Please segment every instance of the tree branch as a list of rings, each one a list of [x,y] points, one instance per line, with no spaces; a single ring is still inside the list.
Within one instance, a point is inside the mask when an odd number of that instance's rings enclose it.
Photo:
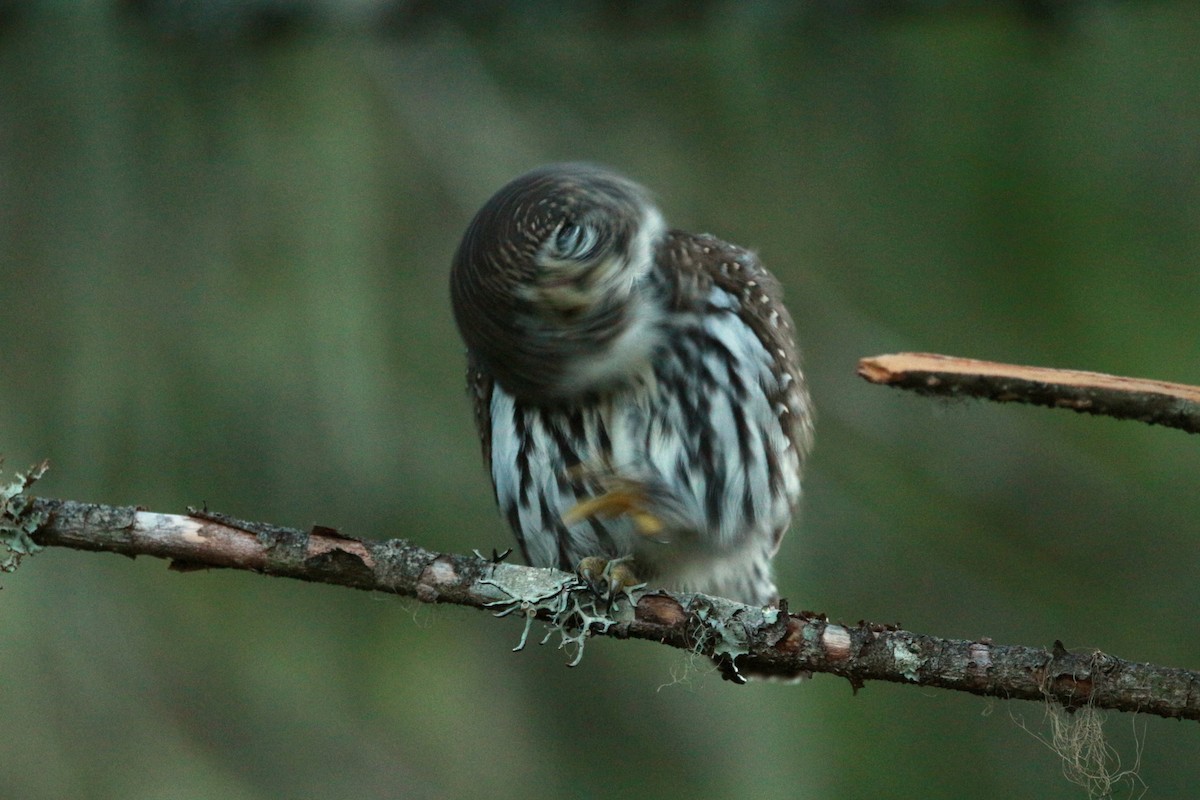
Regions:
[[[871,382],[933,395],[978,397],[998,402],[1020,402],[1173,427],[1192,433],[1200,433],[1200,387],[1159,381],[1116,376],[1100,373],[1007,364],[934,354],[901,353],[861,359],[858,366],[858,374]]]
[[[654,591],[608,608],[577,576],[555,570],[524,567],[476,557],[435,553],[403,540],[374,541],[351,538],[320,526],[306,532],[199,511],[178,515],[52,499],[31,499],[18,493],[0,496],[0,536],[8,544],[13,530],[27,530],[35,547],[59,547],[166,558],[177,571],[221,567],[415,597],[420,602],[458,604],[526,617],[525,637],[535,620],[544,620],[579,657],[588,635],[651,640],[714,658],[729,678],[743,682],[746,675],[795,677],[814,671],[843,676],[857,689],[870,679],[958,690],[991,697],[1059,702],[1069,709],[1087,706],[1200,720],[1200,673],[1130,662],[1095,651],[1071,654],[1057,641],[1052,649],[998,645],[986,640],[950,640],[862,622],[855,626],[836,625],[821,615],[750,607],[721,598]]]

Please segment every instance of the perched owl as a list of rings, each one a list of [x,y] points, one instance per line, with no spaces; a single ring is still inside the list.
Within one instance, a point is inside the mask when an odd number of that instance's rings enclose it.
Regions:
[[[714,594],[761,606],[777,602],[771,563],[801,495],[801,470],[812,439],[812,413],[790,319],[777,282],[752,253],[716,238],[669,229],[645,188],[596,165],[568,163],[543,166],[504,185],[474,216],[455,255],[450,279],[454,317],[468,349],[468,383],[497,503],[529,564],[601,574],[621,587],[639,579],[654,587]],[[621,564],[620,577],[601,566]]]

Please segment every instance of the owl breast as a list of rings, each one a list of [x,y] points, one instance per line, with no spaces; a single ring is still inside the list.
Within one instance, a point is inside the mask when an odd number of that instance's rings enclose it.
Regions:
[[[801,456],[789,431],[788,378],[776,370],[776,357],[739,313],[739,296],[713,285],[687,306],[652,321],[654,349],[641,355],[643,367],[632,371],[618,389],[546,407],[521,401],[497,385],[491,395],[491,471],[498,501],[530,564],[571,569],[585,556],[635,556],[647,579],[667,588],[714,593],[751,602],[769,602],[774,594],[769,565],[799,497]],[[665,531],[651,539],[636,531],[629,517],[589,518],[567,526],[562,516],[578,503],[604,492],[606,476],[619,476],[643,486]]]

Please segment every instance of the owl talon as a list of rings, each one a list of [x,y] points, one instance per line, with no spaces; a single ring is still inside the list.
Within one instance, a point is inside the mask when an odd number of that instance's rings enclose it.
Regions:
[[[611,605],[623,595],[633,602],[633,592],[645,587],[645,583],[639,580],[631,564],[633,560],[631,556],[614,559],[608,559],[598,556],[590,556],[581,559],[577,567],[577,571],[581,578],[589,584],[596,595],[607,601]]]
[[[637,483],[622,479],[612,478],[608,481],[613,487],[598,496],[581,501],[563,514],[562,519],[565,524],[570,525],[593,517],[612,518],[624,515],[629,517],[638,533],[646,538],[660,539],[665,527],[663,520],[649,510],[650,499]]]

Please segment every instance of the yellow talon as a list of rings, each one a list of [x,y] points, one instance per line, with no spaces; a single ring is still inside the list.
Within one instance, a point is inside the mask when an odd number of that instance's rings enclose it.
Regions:
[[[652,538],[657,536],[662,533],[665,527],[661,519],[647,511],[643,510],[631,511],[629,515],[639,533],[644,536]]]
[[[636,495],[632,491],[619,489],[609,491],[591,499],[580,501],[563,515],[563,521],[569,525],[596,516],[607,518],[612,518],[625,514],[634,512],[639,508]]]
[[[593,498],[581,501],[563,514],[562,519],[565,524],[570,525],[592,517],[613,518],[623,515],[629,516],[639,534],[648,537],[655,537],[661,533],[665,527],[662,520],[644,508],[645,495],[634,487],[613,489]]]

